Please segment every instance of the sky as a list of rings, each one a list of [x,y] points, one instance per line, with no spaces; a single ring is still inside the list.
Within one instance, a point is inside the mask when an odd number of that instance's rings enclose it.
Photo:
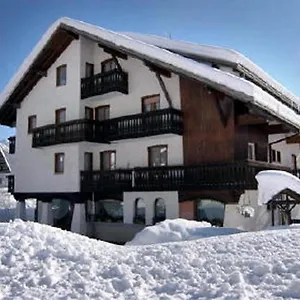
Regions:
[[[54,21],[62,16],[66,16],[77,19],[116,31],[128,31],[154,34],[197,43],[233,48],[247,56],[294,93],[300,96],[300,41],[299,37],[300,23],[299,13],[300,9],[300,0],[138,0],[0,0],[0,93],[43,34]],[[14,133],[13,129],[0,125],[0,140],[6,138]]]

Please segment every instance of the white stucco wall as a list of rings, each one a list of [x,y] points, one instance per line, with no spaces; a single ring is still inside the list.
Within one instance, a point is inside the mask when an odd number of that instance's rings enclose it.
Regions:
[[[300,155],[299,157],[300,151],[300,145],[298,144],[288,144],[284,141],[281,141],[283,142],[273,144],[271,148],[275,150],[281,152],[281,163],[275,162],[274,164],[282,165],[288,167],[292,168],[294,167],[292,157],[293,154],[297,156],[297,164],[299,169],[300,167]],[[275,134],[273,135],[269,135],[269,143],[270,143],[274,142],[291,135],[292,134]]]
[[[55,123],[55,110],[66,107],[66,120],[78,119],[80,115],[80,68],[79,64],[80,44],[78,40],[74,40],[51,67],[47,70],[47,77],[43,77],[26,97],[21,104],[21,108],[17,109],[16,142],[16,150],[15,154],[16,167],[14,171],[15,177],[15,192],[21,193],[30,192],[75,192],[79,190],[79,147],[75,144],[63,144],[55,146],[50,146],[37,149],[32,148],[32,134],[28,134],[27,130],[28,126],[28,116],[33,115],[37,115],[37,126],[41,126]],[[65,152],[65,173],[58,175],[54,174],[54,152]],[[63,64],[67,64],[67,85],[56,87],[56,68]]]
[[[152,192],[124,192],[123,196],[124,222],[128,224],[132,224],[135,213],[135,203],[136,199],[140,198],[144,199],[146,207],[145,206],[146,221],[146,225],[153,225],[154,211],[155,200],[158,198],[161,198],[165,200],[166,208],[166,219],[174,219],[179,217],[179,211],[178,192],[174,191],[166,192],[154,191]]]
[[[114,92],[82,100],[81,103],[81,116],[84,117],[84,107],[87,106],[94,108],[100,105],[110,105],[110,117],[112,118],[127,115],[141,113],[141,98],[148,95],[160,94],[160,108],[167,108],[168,104],[159,84],[154,72],[152,72],[145,66],[143,62],[128,56],[127,60],[118,58],[120,64],[123,70],[128,73],[129,91],[128,95],[116,92]],[[85,77],[85,62],[94,63],[94,70],[96,74],[101,72],[101,62],[112,57],[111,55],[106,53],[95,43],[82,39],[81,46],[81,77]],[[180,95],[179,76],[174,74],[173,73],[171,78],[162,77],[173,103],[173,106],[178,109],[181,107],[180,100]]]

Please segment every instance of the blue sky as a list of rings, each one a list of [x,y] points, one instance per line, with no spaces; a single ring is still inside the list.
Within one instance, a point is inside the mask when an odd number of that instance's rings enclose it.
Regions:
[[[299,37],[300,21],[299,15],[300,7],[300,0],[147,0],[14,0],[0,0],[0,93],[4,88],[6,84],[37,42],[46,29],[59,17],[66,16],[78,19],[107,28],[120,31],[130,31],[155,34],[205,44],[229,47],[241,52],[250,58],[293,92],[300,96],[300,41]],[[0,140],[13,134],[13,130],[0,126]]]

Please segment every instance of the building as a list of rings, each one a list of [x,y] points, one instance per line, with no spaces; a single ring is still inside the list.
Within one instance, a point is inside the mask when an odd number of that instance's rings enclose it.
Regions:
[[[288,170],[297,169],[296,161],[299,150],[297,135],[300,125],[299,99],[288,91],[252,62],[240,54],[231,50],[130,33],[118,33],[63,17],[53,24],[43,36],[1,95],[0,110],[0,124],[16,127],[15,150],[15,170],[10,182],[10,190],[18,201],[21,212],[26,199],[35,197],[38,201],[37,221],[89,234],[108,240],[125,240],[146,225],[150,225],[165,218],[183,217],[189,219],[208,220],[216,225],[239,226],[251,220],[251,227],[258,228],[268,225],[270,214],[266,207],[256,207],[258,217],[254,220],[238,210],[248,205],[254,207],[257,199],[257,184],[254,177],[257,172],[270,168]]]

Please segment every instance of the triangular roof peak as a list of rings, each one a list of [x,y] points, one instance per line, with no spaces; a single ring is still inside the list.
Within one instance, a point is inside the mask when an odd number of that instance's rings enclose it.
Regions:
[[[42,76],[40,71],[47,70],[72,41],[80,36],[84,36],[110,48],[118,50],[139,59],[152,63],[169,70],[174,73],[200,81],[214,88],[240,100],[246,102],[251,102],[257,107],[297,128],[300,128],[300,116],[294,111],[254,84],[248,81],[231,74],[210,67],[204,64],[135,38],[80,21],[64,17],[54,22],[45,33],[8,84],[1,96],[0,101],[0,124],[11,125],[15,118],[15,111],[16,103],[21,102]],[[289,98],[291,102],[294,100]]]

